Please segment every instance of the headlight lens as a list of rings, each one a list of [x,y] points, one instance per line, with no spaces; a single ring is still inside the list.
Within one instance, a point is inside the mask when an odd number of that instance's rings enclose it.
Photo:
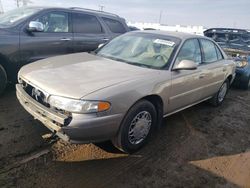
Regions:
[[[111,106],[109,102],[99,101],[91,101],[79,100],[71,99],[63,97],[55,96],[50,96],[48,101],[51,106],[59,109],[74,113],[95,113],[105,111],[109,109],[110,109]]]
[[[236,64],[237,67],[242,68],[248,65],[248,62],[246,61],[237,61]]]

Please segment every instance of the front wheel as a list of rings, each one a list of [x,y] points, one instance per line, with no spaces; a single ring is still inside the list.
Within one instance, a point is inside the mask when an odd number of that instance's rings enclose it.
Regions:
[[[125,116],[120,127],[120,129],[117,135],[112,141],[115,146],[119,149],[127,153],[132,153],[139,150],[146,143],[150,136],[154,127],[156,127],[157,117],[157,113],[155,108],[153,104],[146,100],[142,100],[138,102],[128,111],[128,112]]]
[[[219,90],[210,101],[210,103],[214,106],[218,106],[222,104],[225,98],[227,93],[228,93],[229,85],[229,83],[228,78],[221,86]]]
[[[7,83],[7,75],[3,67],[0,65],[0,96],[2,94],[6,87]]]
[[[248,90],[250,87],[250,75],[247,80],[243,85],[242,88],[246,90]]]

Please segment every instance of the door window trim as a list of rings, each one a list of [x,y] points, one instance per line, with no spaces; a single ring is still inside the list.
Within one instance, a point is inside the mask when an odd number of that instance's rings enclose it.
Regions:
[[[45,12],[44,12],[31,18],[27,23],[25,27],[26,28],[28,26],[29,22],[34,20],[47,14],[56,13],[61,13],[68,14],[68,32],[35,32],[38,33],[52,34],[50,33],[57,34],[55,33],[59,34],[63,34],[72,33],[71,14],[71,12],[60,10],[50,10]]]
[[[68,14],[69,24],[69,31],[67,32],[56,32],[59,33],[72,33],[72,28],[71,13],[73,13],[69,10],[64,10],[57,9],[53,10],[42,10],[37,13],[36,14],[32,16],[28,19],[24,21],[22,26],[20,27],[20,31],[24,31],[22,32],[27,33],[26,29],[31,21],[39,17],[52,12],[63,12]],[[42,33],[47,33],[45,32],[39,32]],[[39,33],[38,31],[37,33]]]

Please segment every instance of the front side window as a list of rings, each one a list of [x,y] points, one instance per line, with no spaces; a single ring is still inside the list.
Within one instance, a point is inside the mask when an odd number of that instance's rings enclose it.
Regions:
[[[201,41],[202,49],[203,47],[204,59],[204,63],[209,63],[214,62],[218,60],[217,56],[216,47],[215,49],[215,44],[211,41],[204,39],[199,40]]]
[[[133,33],[122,35],[114,39],[102,48],[97,54],[98,55],[107,58],[115,60],[118,62],[123,62],[134,65],[152,68],[160,69],[164,67],[169,64],[173,53],[175,48],[179,45],[180,39],[175,38],[170,36],[164,37],[156,35],[136,33]]]
[[[69,26],[68,17],[68,13],[60,12],[51,12],[39,17],[32,21],[34,21],[41,22],[44,26],[44,32],[50,33],[63,32],[69,32]]]
[[[75,13],[73,15],[73,31],[76,33],[93,34],[98,34],[103,33],[102,27],[101,25],[95,16],[85,14]]]
[[[111,31],[111,32],[116,33],[121,33],[119,34],[124,33],[126,32],[126,31],[124,27],[119,21],[107,18],[103,18],[103,19],[105,23],[109,28]]]
[[[176,62],[178,63],[183,60],[189,60],[193,61],[197,64],[201,64],[201,52],[199,43],[197,39],[188,39],[183,45],[177,57]]]

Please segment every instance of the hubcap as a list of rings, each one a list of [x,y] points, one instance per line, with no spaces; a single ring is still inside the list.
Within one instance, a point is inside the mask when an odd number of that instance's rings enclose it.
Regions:
[[[130,143],[135,145],[141,143],[147,136],[150,130],[152,122],[152,118],[150,113],[146,111],[141,111],[143,112],[138,113],[134,118],[131,123],[129,129],[128,138]]]
[[[225,83],[221,86],[218,96],[218,101],[221,102],[223,101],[226,95],[227,91],[227,83]]]

